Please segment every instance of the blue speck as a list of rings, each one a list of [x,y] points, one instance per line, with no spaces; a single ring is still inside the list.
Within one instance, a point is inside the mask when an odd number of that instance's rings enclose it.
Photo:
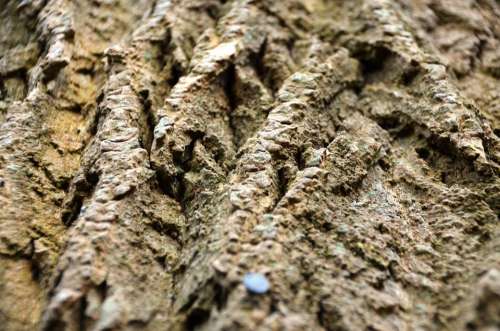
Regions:
[[[270,286],[268,279],[262,274],[260,273],[251,272],[246,274],[245,275],[243,279],[243,283],[247,290],[252,293],[259,294],[263,294],[267,292],[269,290]]]

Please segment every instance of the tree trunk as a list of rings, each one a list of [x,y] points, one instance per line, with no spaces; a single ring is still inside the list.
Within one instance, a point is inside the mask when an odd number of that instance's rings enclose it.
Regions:
[[[500,2],[493,0],[153,0],[2,0],[0,11],[0,330],[381,330],[500,330]]]

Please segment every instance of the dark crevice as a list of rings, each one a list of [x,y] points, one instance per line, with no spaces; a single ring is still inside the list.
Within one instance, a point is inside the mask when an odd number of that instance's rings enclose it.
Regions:
[[[373,118],[377,123],[380,127],[387,131],[393,136],[397,138],[402,138],[410,136],[414,133],[415,129],[405,118],[401,116],[396,116],[399,114],[393,114],[389,116]]]
[[[82,331],[87,329],[86,324],[86,316],[85,312],[87,307],[87,304],[85,296],[84,296],[80,299],[78,307],[79,311],[78,317],[79,315],[79,320],[78,326],[79,324],[79,330],[83,330]]]
[[[406,86],[408,86],[412,84],[420,72],[420,68],[418,64],[414,59],[410,63],[409,67],[403,72],[401,79],[401,83]]]
[[[416,152],[421,159],[426,160],[429,158],[430,154],[430,150],[424,147],[419,147],[415,149]]]
[[[162,270],[167,270],[167,265],[164,254],[159,256],[155,256],[154,259],[160,266]]]
[[[376,82],[389,81],[400,84],[404,86],[410,86],[415,80],[421,72],[421,68],[418,62],[413,59],[409,62],[400,55],[384,45],[376,45],[360,43],[351,48],[352,56],[360,62],[362,74],[364,78],[364,82],[363,86]],[[358,93],[363,90],[358,88]]]
[[[69,63],[65,60],[59,60],[55,61],[45,62],[42,66],[42,81],[46,84],[52,80],[54,80],[57,76],[68,64]]]
[[[54,275],[56,276],[53,278],[51,286],[49,286],[49,297],[54,295],[55,291],[55,290],[61,282],[63,277],[63,272],[58,272]]]
[[[488,43],[487,44],[487,40],[484,39],[480,36],[476,35],[479,41],[479,43],[477,46],[476,53],[474,57],[472,59],[472,64],[474,68],[479,67],[481,64],[482,59],[484,51]]]
[[[166,31],[165,30],[165,34],[162,40],[156,41],[155,43],[158,50],[158,54],[157,55],[156,60],[159,66],[162,70],[166,68],[164,67],[170,62],[168,61],[172,55],[173,51],[172,39],[171,35],[171,31],[170,29]],[[153,9],[154,11],[154,7],[152,7]]]
[[[320,230],[323,232],[328,232],[332,230],[333,230],[334,227],[333,224],[327,221],[325,222],[323,222],[320,226]]]
[[[337,325],[340,320],[341,322],[341,314],[334,310],[327,311],[323,302],[319,302],[319,308],[317,314],[317,319],[319,324],[328,331],[347,331],[344,327]]]
[[[156,169],[156,172],[159,186],[163,193],[178,201],[182,209],[184,210],[186,206],[186,189],[184,179],[185,174],[191,170],[191,161],[193,156],[193,152],[196,142],[202,140],[206,133],[202,132],[191,132],[191,140],[189,144],[185,146],[184,151],[172,151],[173,161],[177,169],[175,174],[169,173],[162,168]]]
[[[51,319],[48,323],[41,328],[42,331],[62,331],[66,330],[66,324],[65,322],[58,319]],[[82,330],[86,330],[84,329],[79,329]]]
[[[155,11],[156,8],[159,0],[152,0],[150,5],[148,14],[147,15],[148,17],[152,17],[154,15]],[[100,5],[100,3],[97,3],[98,8]]]
[[[66,109],[70,112],[78,114],[81,114],[82,112],[82,105],[80,104],[74,103],[76,104],[73,104],[67,108]]]
[[[343,196],[349,196],[353,189],[346,183],[341,183],[331,188],[331,192],[336,195]]]
[[[198,291],[191,293],[187,299],[187,302],[180,308],[179,313],[188,313],[184,322],[184,330],[191,331],[195,330],[209,319],[210,315],[210,311],[205,308],[199,306],[199,302],[203,299],[199,296],[204,294],[201,293],[201,288]],[[185,266],[183,266],[182,275],[185,271]],[[203,286],[207,285],[206,282]]]
[[[150,225],[154,230],[160,234],[167,236],[173,239],[178,243],[181,244],[181,234],[180,236],[181,231],[177,225],[176,224],[163,222],[159,220],[153,220],[150,224]]]
[[[364,90],[365,85],[363,84],[358,84],[352,87],[352,91],[356,94],[357,97],[361,97],[360,96]]]
[[[220,283],[213,279],[209,279],[195,292],[190,295],[187,302],[180,310],[180,312],[188,312],[185,322],[185,330],[195,330],[208,321],[211,314],[211,308],[209,307],[215,306],[218,311],[223,311],[227,304],[229,293],[229,289]]]
[[[240,146],[240,143],[237,132],[238,131],[236,122],[232,115],[233,115],[233,111],[237,108],[240,101],[236,93],[236,69],[234,64],[230,64],[222,76],[222,82],[224,91],[229,109],[228,110],[229,118],[228,125],[231,130],[231,134],[234,146],[237,148]]]
[[[65,208],[61,215],[62,221],[66,226],[70,226],[77,218],[80,212],[85,196],[84,196],[80,194],[75,194],[72,200],[69,204],[69,207]]]
[[[4,81],[2,76],[0,76],[0,100],[4,100],[7,96],[7,93],[5,88]]]
[[[105,279],[102,283],[97,286],[97,290],[100,296],[101,302],[103,302],[107,296],[108,289],[108,285],[106,280]]]
[[[86,311],[89,303],[85,294],[80,299],[77,305],[78,313],[78,320],[79,330],[86,330],[90,328],[94,321],[87,316]],[[95,287],[95,289],[99,297],[100,303],[102,304],[106,298],[108,290],[108,285],[106,280]]]
[[[73,187],[72,189],[74,192],[71,197],[69,201],[65,203],[65,207],[61,214],[61,218],[63,222],[66,226],[70,226],[77,218],[80,213],[83,203],[84,199],[91,195],[92,192],[96,186],[99,179],[98,174],[94,173],[87,173],[84,178],[81,177],[72,183]]]
[[[261,45],[258,53],[252,53],[249,58],[251,66],[253,67],[260,81],[269,92],[272,96],[276,92],[273,88],[273,85],[271,81],[271,77],[269,71],[264,62],[264,58],[267,51],[268,43],[268,39],[266,38]]]
[[[186,319],[185,324],[185,329],[188,331],[193,331],[206,322],[207,322],[210,317],[210,311],[200,308],[194,308],[189,314]]]
[[[391,164],[386,160],[382,158],[383,159],[378,160],[378,164],[384,172],[388,172],[390,170],[391,166]]]
[[[302,149],[298,149],[298,150],[295,154],[295,161],[299,170],[303,170],[305,167],[305,163],[304,152]]]
[[[168,84],[171,88],[176,85],[182,76],[184,72],[180,64],[176,63],[174,63],[171,68],[170,72],[170,76],[168,80],[167,81]]]
[[[92,137],[96,135],[98,130],[100,118],[102,115],[101,109],[98,107],[92,112],[90,112],[91,117],[89,125],[87,129],[89,133]],[[102,94],[98,97],[97,102],[98,105],[102,100],[103,96]]]
[[[30,245],[30,251],[31,249],[29,261],[30,260],[31,273],[33,281],[37,283],[38,284],[40,284],[40,282],[42,274],[42,270],[37,262],[37,261],[34,256],[35,252],[35,247],[34,240],[31,240]]]
[[[123,199],[127,196],[132,195],[130,194],[134,193],[136,188],[133,185],[129,190],[123,193],[114,195],[113,199],[114,201],[118,201]]]
[[[139,92],[140,99],[143,106],[143,110],[141,114],[143,119],[141,127],[142,131],[139,139],[142,149],[143,148],[147,150],[149,156],[150,155],[152,143],[153,143],[153,134],[156,123],[154,114],[152,110],[152,102],[149,96],[150,96],[149,90],[145,89]]]
[[[495,128],[494,130],[493,128],[493,132],[499,139],[500,137],[500,128]]]
[[[200,2],[200,4],[195,4],[190,6],[190,9],[195,11],[198,13],[204,13],[215,23],[212,25],[216,26],[219,21],[224,13],[225,13],[222,7],[227,1],[223,1],[219,0],[220,1],[208,1]]]
[[[236,80],[236,69],[234,64],[230,64],[223,74],[222,79],[224,90],[227,100],[229,108],[229,113],[231,113],[238,105],[239,100],[235,92]]]
[[[221,11],[220,6],[219,6],[214,3],[207,2],[204,6],[204,8],[203,8],[207,14],[212,20],[217,21],[221,15]]]
[[[95,75],[95,71],[94,67],[89,67],[91,68],[80,68],[75,71],[77,73],[82,75],[86,75],[94,77],[93,76]]]
[[[194,147],[197,142],[202,140],[206,133],[197,131],[195,132],[191,132],[191,142],[187,145],[182,153],[179,153],[174,151],[173,154],[174,163],[178,166],[185,172],[190,171],[191,165],[190,161],[192,160]]]
[[[376,77],[378,73],[382,72],[386,63],[390,58],[394,56],[393,52],[387,48],[382,46],[375,46],[367,45],[370,47],[362,47],[354,52],[353,53],[353,57],[357,58],[360,62],[361,66],[362,74],[365,79],[365,83],[371,83]]]
[[[170,196],[170,197],[175,199],[176,197],[174,193],[173,186],[177,184],[172,182],[175,178],[170,175],[160,168],[159,168],[157,169],[156,170],[156,176],[159,188],[163,193],[164,194]]]
[[[289,180],[287,176],[286,169],[284,168],[280,168],[277,172],[277,178],[278,182],[277,183],[278,185],[279,197],[278,201],[280,201],[282,197],[286,194],[288,187]]]
[[[377,118],[377,122],[379,126],[388,131],[393,131],[391,130],[399,129],[401,126],[401,119],[398,117],[380,117],[382,118]]]
[[[228,289],[227,289],[220,284],[216,283],[214,287],[214,299],[218,310],[221,311],[225,308],[228,299],[229,293]]]

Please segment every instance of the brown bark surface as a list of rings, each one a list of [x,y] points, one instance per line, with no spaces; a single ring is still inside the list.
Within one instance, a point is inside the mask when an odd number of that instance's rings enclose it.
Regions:
[[[493,0],[155,0],[2,0],[0,7],[0,330],[304,330],[369,331],[500,330],[500,2]],[[268,280],[270,288],[257,295],[242,279],[249,271],[259,273]]]

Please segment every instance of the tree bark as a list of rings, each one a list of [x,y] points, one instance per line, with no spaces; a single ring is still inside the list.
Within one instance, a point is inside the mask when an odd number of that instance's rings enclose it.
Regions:
[[[500,331],[500,4],[494,0],[220,0],[24,0],[2,0],[0,11],[0,330],[375,330],[379,331],[430,330]]]

